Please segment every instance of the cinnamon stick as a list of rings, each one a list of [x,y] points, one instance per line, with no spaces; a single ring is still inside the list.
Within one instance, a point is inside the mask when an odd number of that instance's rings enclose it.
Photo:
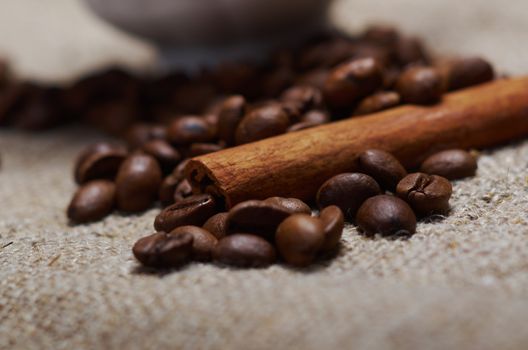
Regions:
[[[330,177],[340,173],[354,171],[358,153],[370,148],[377,148],[393,153],[406,167],[414,167],[429,154],[448,148],[481,148],[493,146],[523,137],[528,136],[528,77],[493,82],[446,95],[441,103],[430,107],[408,105],[366,116],[352,118],[297,132],[286,134],[195,158],[187,166],[186,173],[195,191],[211,193],[224,198],[228,208],[244,200],[275,196],[294,197],[306,200],[313,198],[319,186]]]

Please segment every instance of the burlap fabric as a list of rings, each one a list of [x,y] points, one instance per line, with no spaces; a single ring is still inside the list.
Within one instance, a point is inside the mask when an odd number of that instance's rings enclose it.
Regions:
[[[3,155],[0,176],[0,349],[283,349],[520,349],[528,349],[528,141],[484,152],[480,157],[478,174],[475,178],[455,182],[452,215],[442,220],[420,223],[416,235],[405,241],[362,238],[353,227],[347,227],[343,247],[338,257],[303,271],[277,266],[262,270],[240,270],[193,263],[179,271],[160,274],[140,269],[130,253],[131,244],[140,236],[150,233],[157,208],[137,216],[112,215],[100,223],[73,227],[68,225],[63,211],[75,187],[71,175],[72,161],[81,147],[102,137],[79,127],[36,135],[8,132],[0,132],[0,151]],[[496,57],[503,67],[522,72],[528,65],[518,54],[514,60],[507,52],[518,52],[528,25],[518,20],[523,1],[511,1],[512,11],[506,18],[503,10],[476,10],[476,20],[460,5],[452,14],[452,22],[465,30],[446,29],[456,45],[446,47],[470,51],[471,40],[462,45],[468,22],[473,26],[467,37],[476,39],[476,49]],[[426,2],[433,10],[421,5],[404,13],[402,6],[410,1],[396,1],[380,5],[378,16],[391,14],[406,26],[421,8],[424,17],[416,17],[410,26],[425,28],[423,34],[441,37],[437,31],[449,24],[448,18],[434,20],[434,11],[447,17],[450,1]],[[364,21],[376,14],[367,0],[341,3],[340,21],[347,16],[352,19],[356,10]],[[507,33],[502,41],[490,34],[494,43],[485,44],[479,33],[496,33]]]

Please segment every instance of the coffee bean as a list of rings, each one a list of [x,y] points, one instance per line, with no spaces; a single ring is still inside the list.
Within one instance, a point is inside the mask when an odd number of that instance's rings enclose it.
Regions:
[[[81,153],[76,161],[74,173],[76,182],[80,184],[96,179],[114,179],[121,164],[127,155],[127,151],[124,147],[104,142],[101,142],[90,146]]]
[[[218,144],[210,143],[193,143],[189,148],[187,155],[190,159],[191,158],[215,152],[222,150],[223,148],[225,148]]]
[[[364,33],[362,34],[361,39],[363,40],[372,42],[382,46],[392,46],[396,43],[399,38],[399,34],[397,30],[391,26],[381,25],[373,25],[366,29]]]
[[[296,84],[301,85],[307,85],[312,86],[321,90],[323,90],[326,81],[330,73],[328,69],[322,68],[324,69],[316,69],[297,76]]]
[[[136,123],[127,129],[124,138],[130,148],[133,149],[140,148],[146,143],[153,140],[165,140],[167,136],[165,127],[161,125],[154,124],[140,123]]]
[[[75,193],[67,209],[67,214],[69,219],[77,223],[82,223],[99,220],[111,213],[115,206],[116,196],[116,188],[113,182],[105,180],[93,180],[82,185]]]
[[[283,208],[292,214],[302,213],[307,214],[311,214],[311,208],[305,203],[299,199],[294,198],[276,197],[271,197],[264,200],[263,202],[277,205]]]
[[[218,239],[220,239],[227,236],[227,224],[228,212],[222,212],[212,216],[204,223],[203,228],[208,231]]]
[[[330,115],[326,111],[322,110],[310,110],[301,116],[301,122],[311,122],[317,124],[323,124],[327,123],[331,121]]]
[[[289,125],[289,118],[280,106],[273,104],[256,109],[246,114],[239,124],[236,130],[235,139],[237,144],[243,144],[285,133]]]
[[[213,128],[209,125],[205,119],[197,116],[186,116],[175,119],[169,126],[167,133],[170,142],[175,145],[187,145],[198,142],[208,142],[213,141],[215,137]]]
[[[152,267],[163,268],[178,267],[190,261],[193,249],[193,235],[187,232],[176,235],[169,235],[164,232],[159,232],[139,239],[134,245],[132,251],[137,260],[146,266]]]
[[[435,68],[417,66],[406,69],[400,76],[396,84],[396,89],[405,103],[418,104],[430,104],[438,102],[441,98],[443,91],[443,85],[440,73]]]
[[[333,39],[327,40],[305,47],[301,52],[298,61],[298,65],[301,70],[308,70],[332,67],[346,60],[353,55],[352,48],[349,42],[341,38],[337,38]]]
[[[221,264],[230,265],[238,267],[266,267],[272,264],[276,261],[276,254],[275,250],[271,244],[260,237],[249,234],[234,234],[225,237],[220,240],[213,251],[213,260]]]
[[[293,132],[304,130],[310,128],[316,127],[320,125],[319,123],[309,122],[301,122],[293,124],[289,127],[288,128],[286,132],[288,133]]]
[[[174,203],[175,201],[175,191],[180,181],[180,180],[176,178],[172,173],[164,178],[160,186],[158,194],[161,204],[165,207]]]
[[[172,231],[167,235],[170,237],[185,234],[190,234],[193,236],[192,251],[192,259],[199,261],[210,261],[212,252],[218,241],[216,237],[206,230],[200,227],[187,225],[179,227]]]
[[[220,139],[224,141],[229,145],[233,145],[235,142],[235,132],[238,125],[246,113],[247,106],[245,98],[239,95],[235,95],[226,99],[222,105],[219,115],[218,128],[218,135]]]
[[[418,38],[408,37],[400,37],[396,43],[394,50],[395,56],[396,59],[400,65],[405,66],[412,64],[425,64],[430,61],[426,50],[424,47],[422,42]]]
[[[289,217],[278,226],[275,239],[278,251],[284,260],[289,264],[300,267],[308,266],[313,262],[323,246],[325,239],[325,227],[323,223],[320,219],[304,214],[294,214]]]
[[[261,73],[261,77],[259,81],[253,87],[253,94],[262,98],[274,98],[287,88],[292,85],[295,78],[295,73],[291,67],[272,67]]]
[[[209,218],[217,212],[217,204],[215,200],[211,195],[205,194],[191,196],[162,210],[160,214],[156,218],[154,224],[155,229],[159,231],[165,231],[169,232],[180,226],[189,225],[193,225],[200,226]]]
[[[177,202],[184,200],[184,199],[189,197],[193,194],[192,189],[192,187],[190,183],[187,179],[182,179],[176,187],[174,193],[174,201]]]
[[[144,144],[142,148],[144,152],[154,157],[158,161],[160,166],[164,173],[168,173],[172,171],[178,164],[181,158],[180,153],[168,143],[166,141],[159,139],[155,139]]]
[[[349,219],[353,219],[356,215],[358,209],[367,198],[380,194],[381,190],[378,184],[373,178],[365,174],[357,173],[344,173],[335,176],[326,181],[319,189],[317,195],[317,204],[321,210],[328,206],[333,205],[338,206]]]
[[[157,198],[159,189],[162,179],[162,173],[157,161],[151,156],[144,154],[132,154],[121,164],[116,179],[116,185],[117,205],[118,209],[128,212],[139,212],[148,209],[154,202]]]
[[[343,231],[344,227],[344,216],[342,211],[336,206],[331,206],[324,208],[320,213],[320,219],[324,226],[325,239],[321,251],[333,251],[338,245],[342,236]]]
[[[356,59],[340,65],[333,70],[327,79],[325,84],[324,93],[326,102],[333,108],[347,108],[352,106],[359,100],[369,95],[382,86],[383,80],[382,70],[374,58],[363,58]]]
[[[368,235],[380,234],[384,236],[408,236],[414,234],[416,229],[416,217],[412,210],[406,202],[401,199],[391,195],[378,195],[368,199],[362,204],[357,213],[356,218],[356,223],[362,232]]]
[[[282,102],[288,104],[297,110],[300,115],[310,110],[314,109],[323,108],[323,99],[322,92],[318,89],[314,87],[304,85],[306,86],[295,86],[290,88],[283,92],[280,98]]]
[[[400,97],[398,93],[390,91],[382,91],[384,92],[379,92],[367,97],[361,101],[356,109],[355,108],[354,114],[359,115],[369,114],[374,113],[391,108],[400,104]]]
[[[453,149],[440,152],[432,155],[423,162],[420,168],[421,172],[437,175],[447,178],[449,180],[454,180],[472,176],[474,176],[478,167],[476,158],[468,152],[457,149]]]
[[[414,173],[408,175],[399,182],[396,191],[397,195],[408,203],[418,215],[423,216],[434,214],[446,214],[449,210],[449,202],[452,192],[452,187],[450,182],[446,179],[440,176],[434,175],[429,175],[422,173]]]
[[[462,89],[467,87],[484,83],[493,79],[495,75],[494,70],[490,63],[483,59],[478,57],[470,57],[455,60],[450,62],[448,72],[448,88],[450,91],[455,90]]]
[[[394,192],[397,184],[403,177],[407,175],[407,172],[400,162],[391,154],[382,150],[371,149],[363,152],[358,156],[359,170],[360,171],[374,178],[381,187],[382,188]]]
[[[291,214],[290,209],[286,209],[281,205],[258,200],[249,200],[236,205],[229,211],[228,220],[228,227],[231,232],[247,232],[261,235],[268,237],[274,233],[279,224]]]

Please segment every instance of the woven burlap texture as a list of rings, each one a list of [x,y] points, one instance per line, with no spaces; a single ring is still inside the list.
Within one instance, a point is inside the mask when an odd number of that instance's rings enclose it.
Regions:
[[[441,220],[419,223],[416,235],[408,240],[369,239],[361,237],[353,227],[347,227],[341,252],[338,257],[302,271],[279,265],[261,270],[240,270],[195,263],[177,271],[159,274],[141,270],[129,250],[136,239],[151,232],[153,220],[159,209],[153,209],[140,215],[113,215],[98,223],[80,226],[68,226],[64,211],[75,188],[71,174],[73,161],[80,148],[102,137],[78,127],[35,135],[4,131],[0,133],[0,204],[0,349],[346,349],[514,349],[528,349],[528,141],[484,152],[480,157],[478,175],[473,178],[455,182],[451,216]],[[393,18],[413,33],[423,34],[439,43],[437,48],[484,53],[505,69],[520,73],[528,70],[527,60],[510,52],[519,52],[527,29],[525,2],[516,0],[501,8],[488,6],[487,10],[453,1],[413,2],[406,0],[388,2],[340,1],[342,12],[335,13],[341,23],[353,27],[375,18]],[[38,40],[16,52],[24,54],[28,74],[41,69],[42,76],[74,66],[70,57],[68,63],[29,55],[44,42]],[[75,38],[68,29],[64,36],[70,37],[70,51],[86,58],[90,50],[73,51]],[[5,2],[14,8],[24,3],[44,5],[44,1],[14,0]],[[13,14],[3,12],[1,25],[20,25],[10,20]],[[79,21],[71,30],[88,33],[88,23]],[[99,40],[77,42],[77,47],[98,46]],[[496,3],[491,1],[469,1],[472,5]],[[0,45],[10,34],[2,30]],[[38,21],[57,12],[43,12]],[[48,31],[59,34],[56,22]],[[450,27],[436,17],[449,18]],[[96,55],[104,55],[99,45]],[[68,3],[56,0],[48,4]],[[44,35],[45,30],[31,35]]]

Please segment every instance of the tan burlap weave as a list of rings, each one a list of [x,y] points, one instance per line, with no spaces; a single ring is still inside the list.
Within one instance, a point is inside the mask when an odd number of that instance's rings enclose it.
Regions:
[[[477,177],[455,183],[452,214],[444,220],[419,224],[417,234],[407,241],[361,238],[353,227],[347,227],[342,251],[337,258],[303,271],[277,266],[262,270],[239,270],[194,263],[179,271],[163,274],[150,273],[139,268],[130,251],[131,245],[140,236],[150,233],[157,208],[138,216],[114,215],[99,223],[73,227],[68,225],[63,211],[75,187],[71,175],[72,162],[79,148],[101,137],[87,130],[71,128],[37,135],[8,132],[0,132],[0,152],[3,156],[0,177],[0,349],[345,349],[528,349],[528,140],[481,154]],[[524,45],[528,21],[518,21],[523,1],[504,2],[497,6],[512,6],[507,18],[504,9],[476,11],[476,20],[459,3],[452,20],[462,31],[446,28],[455,45],[439,39],[442,47],[471,52],[471,42],[464,46],[464,30],[469,38],[477,38],[474,51],[494,55],[503,67],[517,72],[528,71],[528,61],[508,55]],[[441,37],[440,29],[449,24],[448,18],[442,23],[433,14],[448,15],[447,4],[456,4],[451,1],[428,2],[404,11],[409,2],[343,1],[338,18],[353,18],[356,10],[361,20],[392,15],[413,30],[423,27],[425,34],[435,38]],[[501,51],[487,50],[480,33],[504,33],[490,39]],[[424,15],[407,25],[420,9]]]

